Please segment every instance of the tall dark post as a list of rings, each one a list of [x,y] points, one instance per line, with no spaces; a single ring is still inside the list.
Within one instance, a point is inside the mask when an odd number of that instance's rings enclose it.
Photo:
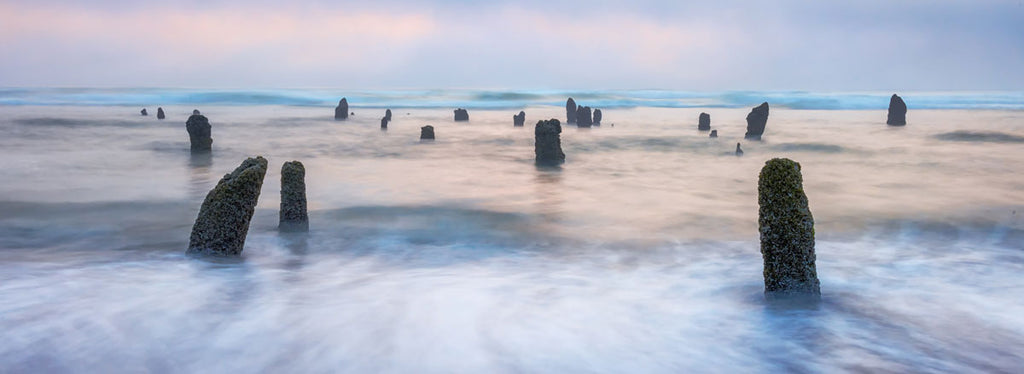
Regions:
[[[698,125],[698,131],[711,131],[711,124],[710,115],[703,112],[699,114]]]
[[[887,124],[891,126],[906,126],[906,119],[907,107],[902,98],[895,94],[890,97],[890,102],[888,112]]]
[[[349,106],[346,98],[343,97],[339,102],[338,106],[335,109],[335,120],[346,120],[349,115]]]
[[[567,123],[576,123],[577,119],[577,105],[574,100],[571,96],[566,103],[566,107]]]
[[[196,109],[186,122],[186,129],[190,137],[191,151],[196,152],[206,152],[211,151],[212,147],[212,136],[211,138],[212,127],[206,117],[198,113]]]
[[[760,173],[758,186],[759,198],[759,225],[761,249],[764,263],[763,273],[766,297],[770,299],[787,296],[806,295],[820,298],[820,286],[817,278],[814,231],[814,221],[808,205],[808,200],[803,190],[800,164],[789,159],[776,158],[767,161]]]
[[[281,170],[281,193],[279,217],[279,231],[303,232],[308,231],[308,219],[306,193],[306,188],[304,180],[305,174],[304,165],[298,161],[291,161],[284,164]]]
[[[545,121],[539,121],[535,127],[535,161],[537,165],[544,166],[556,166],[565,162],[565,155],[562,151],[560,144],[560,137],[561,129],[560,122],[556,119],[552,119]]]
[[[760,140],[765,130],[766,124],[769,114],[769,106],[767,102],[763,102],[760,106],[753,108],[746,118],[747,124],[747,131],[745,135],[745,139],[756,140]]]

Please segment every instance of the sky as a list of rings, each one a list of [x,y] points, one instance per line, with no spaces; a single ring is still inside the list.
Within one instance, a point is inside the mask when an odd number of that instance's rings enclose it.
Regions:
[[[430,88],[552,89],[797,90],[1024,90],[1024,0],[896,0],[824,1],[796,0],[758,1],[718,0],[547,1],[389,0],[367,1],[220,1],[0,0],[0,87],[356,88],[361,89]]]

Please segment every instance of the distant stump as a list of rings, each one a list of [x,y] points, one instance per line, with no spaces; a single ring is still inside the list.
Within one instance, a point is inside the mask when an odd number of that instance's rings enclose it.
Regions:
[[[526,115],[524,111],[520,111],[518,114],[513,116],[514,127],[523,127],[525,123],[525,115]]]
[[[577,119],[577,109],[578,111],[577,105],[572,97],[567,99],[566,105],[566,109],[567,123],[576,123]]]
[[[191,149],[193,151],[210,151],[212,148],[212,140],[211,133],[212,127],[206,117],[200,114],[192,114],[186,122],[186,129],[190,137]]]
[[[334,115],[335,120],[346,120],[349,115],[349,106],[346,98],[342,98],[339,102],[335,109],[335,117]]]
[[[430,125],[428,125],[426,126],[421,127],[421,131],[420,140],[435,140],[434,127]]]
[[[591,110],[590,106],[578,106],[576,116],[576,123],[577,127],[587,128],[593,125]]]
[[[698,131],[707,131],[711,130],[711,124],[710,115],[703,112],[699,114],[698,125]]]
[[[760,140],[765,130],[766,124],[769,114],[769,106],[767,102],[763,102],[760,106],[753,108],[746,118],[747,124],[747,131],[745,135],[745,139],[756,140]]]
[[[890,97],[890,102],[888,112],[887,124],[891,126],[906,126],[906,119],[907,107],[902,98],[895,94]]]
[[[537,165],[544,166],[554,166],[561,165],[565,160],[565,155],[561,149],[560,140],[561,127],[560,122],[556,119],[545,120],[539,121],[535,127],[535,161]]]

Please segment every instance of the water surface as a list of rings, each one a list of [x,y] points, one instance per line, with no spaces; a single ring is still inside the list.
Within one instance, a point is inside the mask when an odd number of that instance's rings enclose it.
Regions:
[[[470,123],[453,123],[451,108],[392,105],[394,119],[386,133],[377,128],[384,109],[349,98],[355,115],[345,122],[332,121],[332,106],[260,104],[163,105],[169,118],[139,117],[136,105],[0,105],[0,249],[0,371],[9,372],[694,372],[1014,372],[1024,365],[1024,223],[1022,147],[1009,139],[1024,136],[1024,113],[1017,110],[911,109],[906,128],[886,127],[884,110],[800,110],[774,106],[762,143],[742,140],[748,108],[639,106],[604,109],[604,127],[590,129],[563,128],[562,141],[568,162],[559,170],[534,167],[532,127],[513,128],[511,116],[520,109],[470,110]],[[810,308],[765,303],[757,231],[757,173],[771,157],[789,157],[801,163],[815,226],[823,302]],[[264,155],[271,164],[242,258],[235,260],[198,260],[183,256],[191,226],[203,197],[222,175],[253,155]],[[311,226],[309,235],[285,236],[276,232],[280,166],[291,159],[306,164]],[[214,140],[212,157],[191,157],[183,122],[195,106],[211,119]],[[561,105],[527,105],[527,123],[565,115]],[[710,112],[719,139],[695,130],[699,112]],[[419,143],[419,126],[435,125],[437,141]],[[535,100],[498,95],[477,100]],[[743,142],[744,157],[733,156],[736,142]]]

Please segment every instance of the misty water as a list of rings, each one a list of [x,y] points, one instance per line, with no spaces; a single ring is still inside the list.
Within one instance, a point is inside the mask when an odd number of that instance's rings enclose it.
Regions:
[[[350,99],[355,115],[345,122],[333,121],[333,106],[201,103],[164,106],[168,119],[138,116],[139,105],[0,105],[0,354],[0,372],[931,372],[1018,372],[1024,363],[1024,114],[1016,109],[916,109],[910,96],[907,127],[886,127],[885,98],[880,110],[803,110],[774,106],[762,142],[742,140],[748,107],[676,107],[626,106],[605,110],[603,126],[587,130],[564,125],[561,141],[568,160],[561,169],[537,169],[533,159],[533,122],[566,116],[558,105],[470,110],[470,122],[453,123],[450,106],[405,107],[396,99],[388,132],[378,129],[383,107],[367,108]],[[771,304],[764,300],[757,226],[757,175],[765,160],[785,156],[800,162],[815,227],[822,302],[812,305]],[[205,194],[246,157],[264,155],[271,163],[241,259],[219,260],[185,257],[191,227]],[[307,236],[277,233],[280,166],[293,159],[306,164],[311,229]],[[190,156],[184,121],[195,107],[212,121],[213,156]],[[699,112],[710,112],[717,139],[695,129]],[[427,123],[436,127],[437,141],[420,143],[418,129]],[[524,108],[528,126],[513,129],[511,116]],[[738,141],[746,153],[740,158],[732,153]]]

